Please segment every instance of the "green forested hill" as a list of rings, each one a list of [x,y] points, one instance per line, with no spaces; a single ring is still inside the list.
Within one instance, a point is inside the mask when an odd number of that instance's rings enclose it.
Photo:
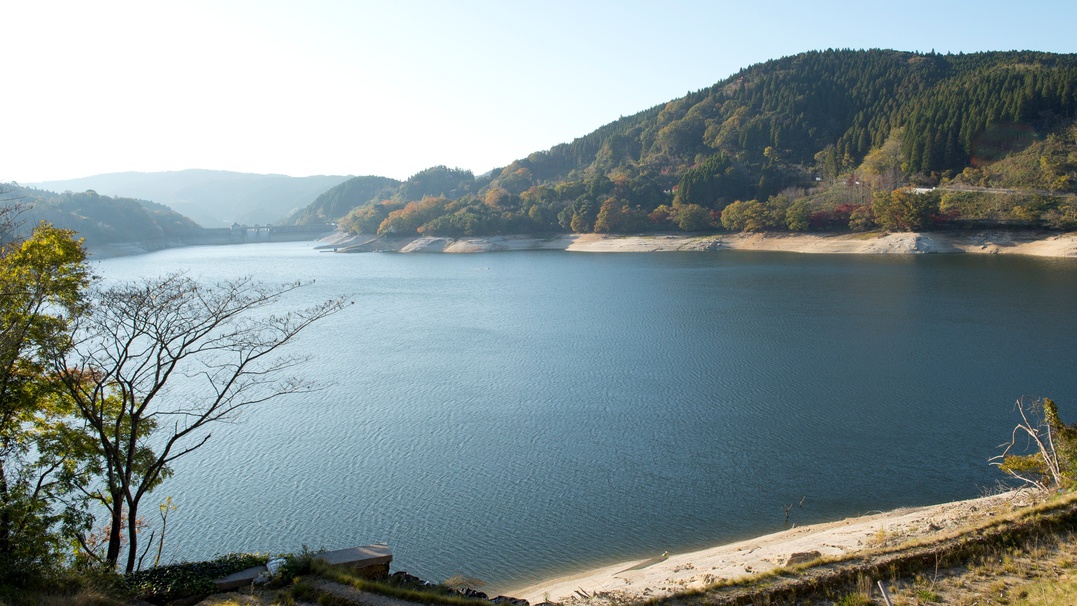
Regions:
[[[1077,118],[1077,56],[1036,53],[985,53],[969,55],[927,55],[879,50],[810,52],[753,66],[709,88],[614,123],[570,143],[527,158],[541,178],[567,177],[566,169],[611,169],[618,165],[682,165],[723,150],[749,166],[765,167],[764,153],[769,146],[779,160],[806,168],[852,169],[872,149],[881,146],[896,129],[904,130],[902,152],[910,174],[960,170],[971,161],[984,134],[1016,135],[1005,128],[1015,124],[1044,134],[1060,122]]]
[[[80,193],[67,192],[59,194],[43,190],[10,186],[4,190],[0,203],[20,205],[23,209],[18,218],[27,230],[43,220],[61,228],[74,230],[91,245],[136,241],[146,241],[184,236],[199,228],[194,221],[173,211],[166,206],[149,201],[99,195],[91,189]]]
[[[439,188],[414,187],[427,170],[393,189],[341,200],[321,216],[332,221],[351,204],[357,205],[340,222],[345,229],[383,233],[464,235],[556,231],[630,231],[726,228],[730,229],[913,228],[958,221],[969,212],[979,220],[1020,221],[1026,225],[1077,226],[1077,211],[1071,194],[1077,193],[1077,145],[1071,128],[1077,115],[1077,55],[1013,52],[943,55],[880,50],[832,50],[809,52],[749,67],[713,86],[616,121],[578,139],[520,159],[485,179],[462,179]],[[902,186],[978,186],[989,176],[995,187],[1021,186],[1030,180],[1041,186],[1036,203],[1013,200],[1001,205],[983,197],[992,193],[949,195],[949,188],[909,198]],[[1010,162],[1011,169],[992,172],[991,167],[1021,154],[1035,153],[1036,146],[1051,150],[1050,159],[1036,166],[1034,178],[1019,168],[1030,162]]]
[[[208,228],[229,227],[232,223],[251,224],[276,223],[296,210],[311,203],[319,194],[349,178],[345,176],[326,175],[302,177],[293,177],[277,174],[255,174],[216,170],[188,169],[179,171],[111,173],[76,179],[37,183],[31,186],[50,191],[78,191],[93,190],[105,195],[153,201],[165,204]]]
[[[295,212],[283,222],[290,224],[320,223],[339,219],[352,209],[366,202],[391,197],[401,183],[394,179],[375,176],[361,176],[351,178],[321,194],[308,206]]]

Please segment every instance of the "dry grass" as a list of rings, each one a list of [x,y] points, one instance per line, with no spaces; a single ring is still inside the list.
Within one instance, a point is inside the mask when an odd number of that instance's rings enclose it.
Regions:
[[[84,588],[72,593],[35,593],[24,596],[27,603],[31,603],[37,606],[123,606],[123,601],[98,590],[90,588]],[[0,606],[8,606],[4,600],[0,600]]]
[[[1077,581],[1077,494],[1070,494],[1021,508],[1001,507],[978,522],[927,538],[904,541],[890,532],[872,539],[869,550],[841,558],[825,558],[799,570],[780,569],[739,582],[729,582],[651,602],[672,605],[731,604],[784,604],[883,603],[876,588],[865,590],[864,579],[885,581],[895,604],[908,605],[933,604],[1044,604],[1051,606],[1050,595],[1066,595]],[[876,596],[876,602],[864,601],[869,594]],[[1072,598],[1058,604],[1077,604]]]
[[[265,590],[259,590],[251,591],[250,589],[238,592],[212,595],[198,602],[196,606],[269,606],[293,604],[295,603],[285,591]]]
[[[1077,570],[1074,566],[1074,557],[1077,553],[1077,535],[1072,530],[1059,533],[1045,533],[1032,536],[1018,544],[989,546],[965,562],[960,562],[934,570],[928,570],[913,578],[901,577],[888,581],[892,596],[901,604],[927,604],[931,603],[954,604],[1005,605],[1022,604],[1048,606],[1055,604],[1071,606],[1077,585]],[[1059,599],[1069,594],[1068,600],[1051,602],[1050,595]]]

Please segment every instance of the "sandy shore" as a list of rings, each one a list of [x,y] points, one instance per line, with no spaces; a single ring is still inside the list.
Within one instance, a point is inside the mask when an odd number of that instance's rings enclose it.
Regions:
[[[636,252],[703,251],[726,249],[838,254],[911,254],[936,253],[1013,254],[1052,257],[1077,257],[1077,232],[1058,234],[995,231],[975,234],[919,233],[818,235],[814,234],[732,234],[696,236],[682,234],[625,236],[601,234],[568,234],[542,238],[526,236],[497,236],[459,239],[440,237],[381,237],[359,234],[333,233],[315,241],[315,248],[323,252],[473,253],[522,250],[558,250],[576,252]],[[88,250],[94,260],[147,253],[187,245],[179,240],[158,240],[150,242],[134,242],[89,246]]]
[[[839,556],[940,533],[987,519],[1013,508],[1031,505],[1032,499],[1028,492],[1011,492],[976,499],[923,507],[899,509],[884,513],[801,527],[695,552],[679,554],[658,554],[650,560],[631,561],[545,581],[534,585],[507,589],[506,594],[525,599],[534,604],[546,601],[570,601],[582,593],[613,592],[632,600],[659,597],[686,590],[701,588],[721,580],[741,578],[816,557]]]
[[[321,241],[319,248],[326,251],[349,252],[390,251],[408,253],[469,253],[520,250],[564,250],[574,252],[659,252],[667,251],[748,250],[832,254],[915,254],[938,253],[1013,254],[1053,257],[1077,257],[1077,232],[1061,234],[1042,234],[1000,231],[971,234],[933,233],[849,234],[831,235],[801,234],[741,234],[700,236],[680,235],[653,235],[623,236],[599,234],[574,234],[543,238],[520,236],[503,236],[457,239],[438,237],[406,238],[380,238],[339,234]]]
[[[1059,257],[1077,257],[1077,233],[1047,235],[1004,232],[972,234],[917,233],[907,232],[881,235],[865,234],[818,235],[812,234],[754,234],[746,233],[698,237],[674,235],[658,236],[622,236],[588,235],[578,236],[566,250],[584,252],[647,252],[654,251],[717,250],[726,249],[831,254],[914,254],[937,253],[1012,254]]]

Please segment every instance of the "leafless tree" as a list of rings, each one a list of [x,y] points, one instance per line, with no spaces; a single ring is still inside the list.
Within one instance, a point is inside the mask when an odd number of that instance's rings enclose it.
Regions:
[[[28,208],[24,196],[20,195],[16,185],[0,183],[0,245],[6,245],[16,240],[24,221],[20,217]]]
[[[1023,399],[1016,402],[1015,407],[1022,420],[1013,428],[1010,441],[1001,445],[1003,453],[990,459],[991,463],[1016,479],[1041,489],[1064,485],[1068,457],[1077,437],[1074,428],[1067,426],[1059,420],[1056,403],[1047,398],[1030,402]],[[1032,453],[1024,455],[1010,453],[1023,441]]]
[[[311,390],[312,381],[290,374],[304,358],[281,351],[308,326],[340,310],[345,304],[343,297],[281,315],[272,311],[280,300],[303,284],[268,286],[247,277],[206,286],[181,273],[101,288],[91,293],[91,312],[79,319],[66,355],[55,358],[55,369],[86,425],[83,433],[100,462],[98,484],[83,486],[85,497],[103,504],[109,513],[106,554],[88,554],[114,568],[126,543],[126,572],[132,572],[136,564],[139,506],[145,495],[171,474],[171,463],[207,443],[211,424],[235,419],[243,409],[288,394]]]

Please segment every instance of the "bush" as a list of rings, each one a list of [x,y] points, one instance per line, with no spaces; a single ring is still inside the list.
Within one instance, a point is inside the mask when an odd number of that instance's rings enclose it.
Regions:
[[[163,603],[186,597],[214,592],[214,580],[251,567],[265,564],[269,560],[268,556],[256,554],[228,554],[209,561],[201,562],[190,562],[167,566],[162,566],[132,573],[126,576],[126,584],[133,595],[154,603]]]
[[[300,554],[292,554],[285,556],[285,562],[277,571],[272,580],[273,586],[282,586],[294,583],[298,578],[311,573],[314,561],[314,556],[322,551],[313,551],[303,544]]]

